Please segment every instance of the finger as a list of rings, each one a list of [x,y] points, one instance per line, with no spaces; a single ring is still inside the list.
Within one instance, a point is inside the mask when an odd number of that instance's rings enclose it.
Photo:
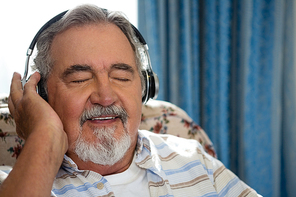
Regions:
[[[24,87],[24,90],[25,92],[29,90],[30,91],[32,91],[32,89],[35,93],[36,91],[36,87],[38,83],[39,82],[41,77],[39,73],[38,72],[34,72],[36,73],[32,74],[27,82]]]
[[[10,88],[10,94],[9,98],[10,97],[12,102],[14,103],[18,100],[22,98],[23,91],[22,88],[21,80],[21,76],[20,74],[15,72],[13,75]]]
[[[39,81],[41,77],[40,73],[38,72],[34,72],[36,73],[33,73],[30,77],[28,81],[28,83],[33,83],[31,84],[37,85],[37,84]]]
[[[11,116],[14,117],[15,108],[11,98],[11,96],[9,96],[8,99],[8,106]]]

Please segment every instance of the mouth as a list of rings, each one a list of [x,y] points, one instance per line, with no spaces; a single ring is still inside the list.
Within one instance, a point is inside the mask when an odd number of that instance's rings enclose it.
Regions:
[[[106,116],[100,116],[90,117],[83,122],[86,123],[90,126],[96,126],[94,127],[100,126],[98,127],[103,126],[110,126],[118,123],[118,120],[120,120],[120,117],[119,116],[111,115],[106,115],[108,116],[104,115]]]
[[[87,120],[94,121],[102,121],[109,120],[113,120],[119,117],[115,116],[109,116],[107,117],[95,117],[87,119]]]
[[[127,122],[128,116],[126,110],[122,107],[117,106],[113,105],[105,107],[98,105],[94,106],[91,109],[85,110],[81,116],[80,121],[80,126],[82,127],[85,122],[88,122],[92,124],[110,124],[115,122],[119,120],[124,124],[128,123]]]
[[[81,126],[82,128],[83,124],[87,122],[91,124],[112,124],[118,121],[119,119],[121,122],[121,116],[111,115],[104,115],[102,116],[96,116],[90,117],[81,122]]]

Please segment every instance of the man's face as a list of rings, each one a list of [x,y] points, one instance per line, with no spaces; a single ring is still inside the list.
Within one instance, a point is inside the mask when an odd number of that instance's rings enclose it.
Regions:
[[[51,73],[48,79],[48,99],[49,103],[58,114],[64,124],[64,129],[68,136],[69,146],[68,153],[74,151],[75,142],[80,134],[81,134],[86,142],[91,143],[97,143],[95,136],[94,131],[99,129],[114,130],[113,137],[119,140],[123,135],[125,126],[131,138],[132,145],[136,145],[137,131],[140,123],[142,102],[141,101],[141,82],[135,61],[134,53],[128,40],[121,30],[116,26],[112,24],[93,24],[77,27],[73,27],[59,34],[54,38],[51,49],[51,55],[54,61],[54,65]],[[116,115],[103,115],[82,121],[81,117],[84,112],[98,105],[103,107],[112,106],[116,106],[121,107],[126,110],[127,116],[127,122],[124,126],[122,119]]]

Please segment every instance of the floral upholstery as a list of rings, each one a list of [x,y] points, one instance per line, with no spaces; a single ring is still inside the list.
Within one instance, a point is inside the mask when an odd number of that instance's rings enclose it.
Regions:
[[[194,139],[198,141],[202,145],[206,152],[214,157],[218,157],[217,156],[212,143],[203,129],[192,120],[185,111],[173,104],[165,101],[153,100],[149,100],[142,108],[142,117],[141,122],[140,129],[147,130],[156,133],[166,134],[170,134],[181,137],[190,139]]]
[[[7,105],[7,97],[0,99],[0,165],[4,165],[13,166],[15,162],[16,159],[20,153],[21,150],[24,144],[23,140],[17,136],[15,129],[15,124],[13,119],[9,112]]]
[[[176,106],[168,102],[155,100],[150,100],[147,104],[143,105],[142,110],[142,117],[140,129],[150,130],[149,131],[157,133],[166,133],[186,138],[195,139],[200,142],[206,151],[212,156],[216,157],[216,154],[212,144],[208,137],[201,127],[196,124],[183,110]],[[15,124],[13,119],[9,112],[7,105],[7,97],[3,97],[5,98],[0,98],[0,165],[13,166],[24,144],[23,140],[17,136],[15,129]]]

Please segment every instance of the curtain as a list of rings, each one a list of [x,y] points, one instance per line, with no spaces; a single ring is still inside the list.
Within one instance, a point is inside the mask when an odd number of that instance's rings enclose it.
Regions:
[[[295,55],[295,12],[294,0],[138,0],[138,26],[150,48],[149,52],[154,72],[158,74],[160,83],[160,90],[158,99],[169,101],[181,107],[205,130],[213,142],[218,154],[218,158],[244,181],[263,196],[295,196],[294,188],[296,181],[296,84],[295,76],[296,72],[294,53]]]

